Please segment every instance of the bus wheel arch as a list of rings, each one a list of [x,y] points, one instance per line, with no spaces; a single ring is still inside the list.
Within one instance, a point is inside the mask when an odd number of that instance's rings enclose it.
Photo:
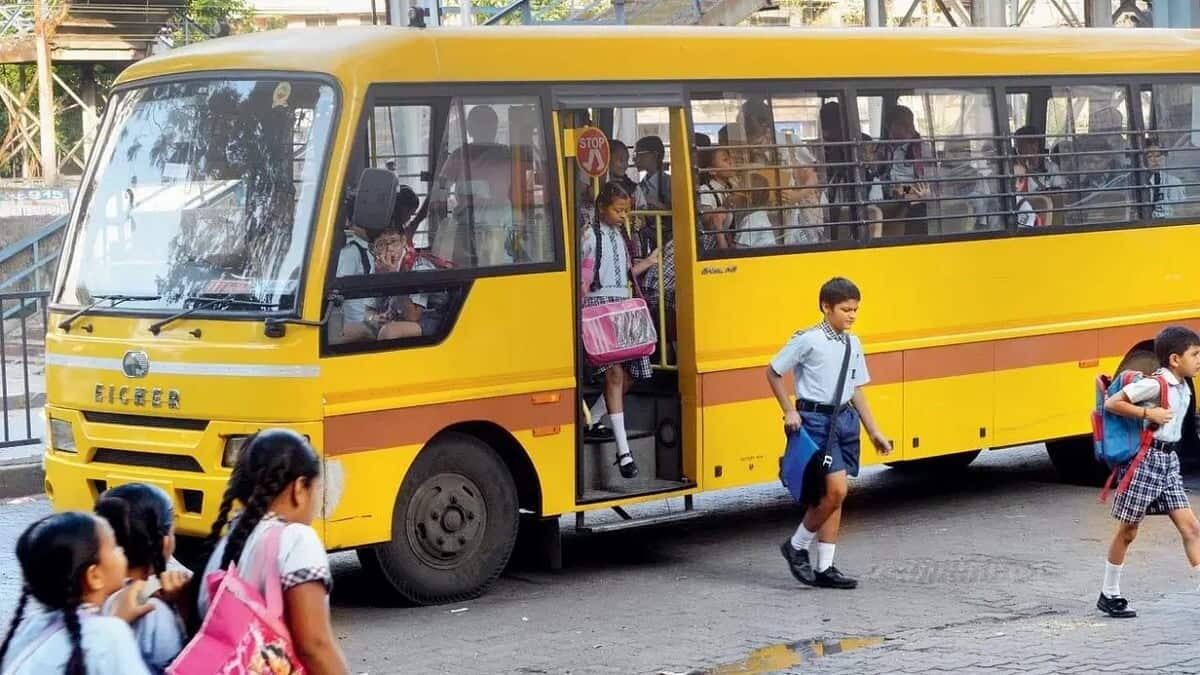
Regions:
[[[519,463],[504,457],[512,448],[494,447],[489,441],[503,441],[503,437],[486,430],[487,423],[467,423],[442,430],[421,450],[407,472],[395,497],[389,541],[357,550],[365,571],[383,580],[401,600],[418,606],[470,600],[484,594],[506,568],[516,542],[522,498],[509,462]]]
[[[1051,460],[1059,474],[1066,482],[1082,485],[1094,486],[1103,485],[1111,472],[1109,468],[1094,458],[1094,441],[1090,435],[1057,439],[1047,442],[1047,450]],[[1154,340],[1148,339],[1132,345],[1127,351],[1112,376],[1128,370],[1135,370],[1147,373],[1153,372],[1158,366],[1158,360],[1154,350]]]

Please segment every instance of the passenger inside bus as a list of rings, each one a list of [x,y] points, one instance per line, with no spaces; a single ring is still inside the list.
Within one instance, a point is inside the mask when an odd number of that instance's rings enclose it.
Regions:
[[[737,226],[734,240],[737,248],[755,248],[775,246],[779,243],[776,238],[777,227],[776,222],[779,213],[768,210],[770,206],[769,181],[757,174],[749,174],[748,178],[751,191],[748,199],[750,208],[755,209],[742,217]]]
[[[670,210],[672,205],[671,176],[665,170],[666,149],[660,137],[656,136],[647,136],[638,140],[635,146],[635,161],[637,169],[644,174],[636,189],[636,206],[638,210]]]
[[[630,194],[634,194],[637,184],[629,177],[628,172],[630,165],[629,147],[621,140],[613,139],[609,141],[610,151],[610,158],[608,180],[619,184]]]
[[[1037,192],[1064,189],[1067,183],[1059,168],[1049,156],[1043,132],[1033,125],[1025,125],[1014,132],[1014,144],[1017,161],[1022,164],[1028,176],[1031,190]]]
[[[891,210],[893,218],[902,220],[904,235],[922,235],[927,233],[927,201],[931,195],[930,187],[924,180],[926,168],[925,159],[929,157],[925,143],[916,128],[912,109],[898,104],[890,112],[886,120],[887,137],[890,147],[889,160],[884,166],[885,194],[892,203],[886,213]]]
[[[819,187],[820,181],[816,166],[817,160],[806,148],[796,148],[794,153],[796,162],[793,172],[793,182],[795,186],[783,192],[783,200],[787,205],[797,207],[784,212],[785,227],[783,239],[784,244],[791,246],[817,243],[831,240],[826,227],[825,208],[828,204],[826,193]]]
[[[439,250],[451,256],[456,264],[462,266],[492,266],[513,262],[508,244],[513,228],[512,197],[512,151],[507,144],[497,142],[500,118],[490,105],[473,105],[467,114],[466,123],[468,142],[448,155],[439,178],[439,189],[447,192],[446,202],[454,225],[453,244],[443,243]],[[464,239],[467,231],[472,233],[473,241],[469,246]],[[453,129],[447,134],[453,137]]]
[[[730,192],[735,172],[730,150],[719,146],[715,148],[701,150],[699,156],[700,227],[701,231],[700,244],[702,250],[725,249],[730,248],[730,242],[726,233],[733,229],[734,213],[728,209],[734,209],[738,201],[735,193]],[[728,133],[720,134],[728,139]],[[721,131],[726,132],[728,126]]]
[[[955,218],[954,225],[947,220],[943,221],[942,233],[961,232],[967,229],[988,230],[992,218],[988,215],[999,208],[988,185],[989,181],[974,165],[970,140],[953,139],[945,142],[939,169],[937,188],[942,215],[968,213],[966,218]]]
[[[1148,171],[1147,182],[1151,192],[1152,217],[1156,219],[1169,219],[1175,217],[1175,205],[1186,202],[1187,197],[1180,179],[1166,169],[1167,153],[1156,136],[1147,136],[1144,145],[1144,156]]]

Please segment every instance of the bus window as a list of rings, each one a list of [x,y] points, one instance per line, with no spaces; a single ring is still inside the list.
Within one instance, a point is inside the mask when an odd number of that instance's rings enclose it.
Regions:
[[[1145,147],[1145,174],[1144,185],[1153,220],[1160,220],[1200,216],[1200,85],[1173,83],[1156,85],[1142,93],[1142,108],[1147,136]]]
[[[1089,225],[1123,223],[1133,219],[1135,202],[1131,188],[1135,183],[1131,170],[1135,165],[1131,148],[1125,88],[1110,86],[1044,87],[1027,90],[1032,100],[1045,100],[1045,129],[1032,124],[1014,131],[1014,142],[1021,170],[1029,177],[1025,183],[1025,192],[1042,192],[1052,200],[1051,217],[1041,219],[1044,225]]]
[[[432,344],[444,338],[451,329],[471,282],[461,274],[437,276],[438,272],[482,270],[553,262],[556,254],[554,231],[547,204],[545,156],[540,107],[536,98],[472,99],[443,97],[422,105],[381,104],[371,110],[363,155],[368,166],[390,170],[398,177],[395,207],[391,223],[357,224],[349,213],[347,229],[336,250],[333,286],[345,299],[330,315],[325,340],[338,351]],[[430,144],[431,129],[445,129],[437,145]]]
[[[864,95],[858,98],[862,154],[872,193],[882,213],[883,226],[872,228],[872,235],[878,237],[939,235],[1001,229],[1006,219],[1000,198],[1000,156],[990,96],[986,90],[956,89],[921,89]]]
[[[455,99],[451,102],[445,132],[438,151],[440,162],[432,188],[429,215],[432,252],[460,269],[550,262],[554,256],[554,241],[546,199],[546,161],[540,105],[535,98],[485,99]]]
[[[368,128],[368,166],[390,170],[397,176],[399,184],[412,190],[417,199],[423,201],[427,197],[430,166],[430,142],[432,110],[429,105],[403,105],[381,104],[373,108]],[[423,219],[411,234],[415,248],[428,248],[428,224]]]
[[[695,133],[710,144],[696,153],[701,253],[728,248],[766,248],[782,246],[803,246],[855,237],[857,198],[853,155],[846,137],[840,95],[833,92],[798,93],[768,97],[756,93],[698,93],[692,100],[692,114]]]

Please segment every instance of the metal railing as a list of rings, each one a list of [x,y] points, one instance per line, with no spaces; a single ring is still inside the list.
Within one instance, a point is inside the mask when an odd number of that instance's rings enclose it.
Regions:
[[[3,438],[0,442],[0,448],[33,444],[42,441],[42,429],[34,424],[36,412],[45,405],[44,377],[45,343],[49,295],[49,291],[0,292],[0,312],[5,318],[0,324],[0,404],[3,414]]]
[[[672,284],[670,291],[672,297],[668,299],[666,264],[673,265],[674,246],[668,247],[669,242],[664,226],[664,219],[672,216],[671,211],[659,211],[646,210],[630,212],[626,227],[631,235],[640,238],[642,228],[653,228],[653,232],[655,245],[653,251],[657,257],[657,272],[653,289],[643,288],[643,293],[652,292],[652,307],[655,311],[655,318],[659,341],[659,345],[653,367],[660,370],[674,370],[678,368],[668,334],[669,321],[674,321],[673,272],[670,280]]]

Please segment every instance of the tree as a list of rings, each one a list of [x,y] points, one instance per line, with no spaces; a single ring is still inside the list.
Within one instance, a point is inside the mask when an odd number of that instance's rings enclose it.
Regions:
[[[253,9],[247,4],[246,0],[189,0],[188,13],[188,18],[205,29],[214,36],[220,36],[235,32],[241,32],[251,29],[250,21],[253,15]]]

